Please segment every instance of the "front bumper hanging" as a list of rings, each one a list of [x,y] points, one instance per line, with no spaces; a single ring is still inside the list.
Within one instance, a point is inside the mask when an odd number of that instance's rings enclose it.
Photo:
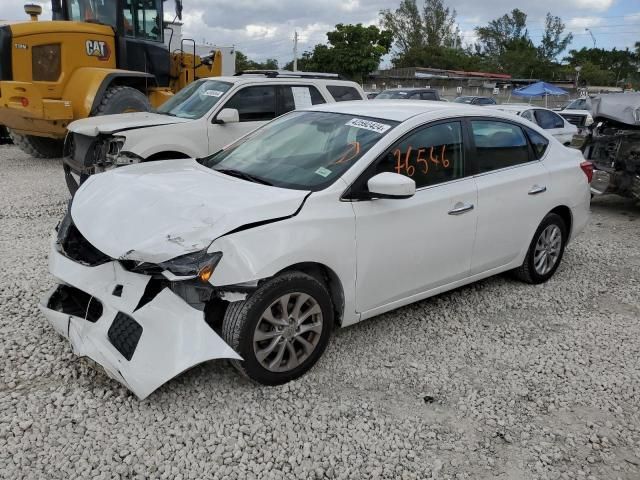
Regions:
[[[117,260],[94,266],[84,265],[68,258],[62,252],[54,234],[52,239],[49,260],[50,273],[60,282],[41,301],[40,308],[53,328],[70,342],[74,353],[79,356],[88,357],[103,367],[108,375],[128,388],[140,399],[144,399],[163,384],[191,367],[209,360],[222,358],[241,359],[206,323],[202,312],[192,307],[166,287],[153,296],[147,289],[151,276],[128,272]]]

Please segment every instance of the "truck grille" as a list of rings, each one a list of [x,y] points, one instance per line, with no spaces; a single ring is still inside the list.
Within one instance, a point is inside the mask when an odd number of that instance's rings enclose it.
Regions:
[[[586,119],[586,116],[577,114],[562,114],[563,117],[570,123],[578,127],[583,127],[585,123]]]

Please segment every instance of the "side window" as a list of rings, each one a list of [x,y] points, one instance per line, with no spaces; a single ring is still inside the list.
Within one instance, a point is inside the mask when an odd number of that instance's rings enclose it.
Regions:
[[[123,5],[124,26],[125,36],[160,42],[163,40],[163,34],[162,19],[159,14],[160,9],[158,4],[163,0],[124,0]]]
[[[375,173],[388,172],[398,173],[408,176],[414,180],[417,188],[438,184],[464,176],[464,162],[461,127],[460,122],[449,122],[426,127],[420,127],[391,148],[389,152],[379,161]]]
[[[478,172],[482,173],[525,163],[530,161],[528,144],[524,133],[520,127],[506,122],[477,120],[471,122],[472,129],[475,145],[475,157],[478,167]]]
[[[535,159],[540,159],[545,153],[549,143],[547,139],[532,129],[526,128],[525,129],[533,150]]]
[[[421,95],[421,99],[424,100],[437,100],[436,94],[433,92],[422,92]]]
[[[495,104],[495,101],[491,100],[493,99],[484,98],[480,98],[477,103],[480,105],[490,105]]]
[[[332,95],[336,102],[356,100],[361,100],[363,99],[357,89],[348,86],[338,85],[327,85],[327,89],[331,95]]]
[[[276,98],[275,91],[276,87],[272,85],[267,85],[263,86],[253,86],[244,88],[238,92],[225,104],[224,108],[233,108],[238,110],[240,122],[261,121],[267,121],[276,117]]]
[[[552,112],[545,110],[537,109],[539,110],[535,110],[535,117],[538,124],[541,128],[545,129],[564,128],[564,122],[560,116]]]
[[[533,114],[531,110],[526,110],[522,112],[521,117],[522,117],[534,123],[536,123],[534,119]]]
[[[290,86],[279,86],[281,94],[281,104],[278,113],[280,115],[296,109],[302,109],[314,105],[326,103],[324,99],[316,87],[303,85],[294,85]]]

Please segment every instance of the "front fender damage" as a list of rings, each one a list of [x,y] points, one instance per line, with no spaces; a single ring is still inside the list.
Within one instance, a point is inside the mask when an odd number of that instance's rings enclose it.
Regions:
[[[140,399],[144,399],[163,384],[191,367],[209,360],[224,358],[241,360],[240,356],[227,345],[205,321],[203,312],[191,306],[169,288],[162,288],[158,294],[149,295],[148,283],[151,277],[127,271],[116,260],[96,267],[79,264],[63,255],[53,238],[50,257],[50,271],[60,283],[40,302],[40,308],[55,330],[69,341],[75,354],[89,358],[100,365],[110,377],[123,384]]]

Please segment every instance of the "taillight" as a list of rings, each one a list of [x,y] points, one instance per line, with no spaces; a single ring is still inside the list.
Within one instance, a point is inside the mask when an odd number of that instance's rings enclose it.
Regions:
[[[592,181],[594,168],[593,167],[593,163],[589,161],[583,161],[580,165],[580,167],[583,171],[587,177],[589,184]]]

